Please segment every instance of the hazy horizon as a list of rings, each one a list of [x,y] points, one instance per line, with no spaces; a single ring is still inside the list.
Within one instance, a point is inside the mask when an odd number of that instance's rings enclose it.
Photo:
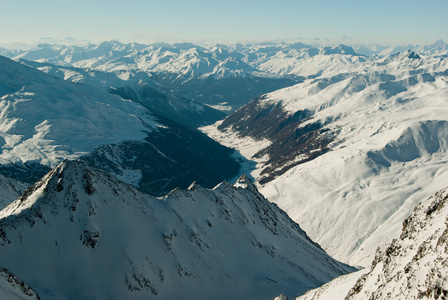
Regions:
[[[263,0],[229,1],[223,2],[199,0],[190,1],[172,0],[162,1],[144,0],[130,0],[125,3],[117,0],[100,0],[94,1],[80,0],[75,3],[70,1],[44,0],[39,1],[29,0],[1,0],[4,15],[0,21],[0,26],[5,29],[0,38],[0,46],[9,49],[28,48],[41,43],[86,42],[97,43],[108,40],[117,40],[124,43],[135,42],[146,44],[158,42],[194,42],[221,43],[281,41],[326,44],[368,45],[377,44],[389,46],[394,45],[422,45],[431,44],[440,39],[448,41],[448,17],[448,0],[434,0],[424,4],[415,0],[408,0],[364,2],[350,0],[332,1],[328,0],[308,1],[283,0],[279,1]]]

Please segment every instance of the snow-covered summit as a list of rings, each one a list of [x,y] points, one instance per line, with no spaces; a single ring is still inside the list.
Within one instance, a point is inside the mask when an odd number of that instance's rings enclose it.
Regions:
[[[335,54],[352,55],[356,56],[359,55],[352,47],[345,45],[341,44],[336,46],[331,47],[327,46],[328,47],[323,47],[320,51],[320,53],[326,55]]]
[[[75,298],[116,299],[145,299],[156,296],[162,300],[182,297],[199,299],[244,297],[271,298],[282,291],[292,295],[297,295],[354,269],[333,260],[300,229],[285,213],[254,190],[254,186],[233,186],[223,183],[211,190],[195,185],[188,190],[174,190],[164,197],[156,198],[140,193],[132,186],[118,181],[108,174],[94,169],[79,161],[67,161],[62,163],[29,189],[18,199],[1,212],[0,227],[0,247],[2,251],[0,263],[26,282],[45,299]],[[246,179],[242,178],[239,182],[249,184]]]

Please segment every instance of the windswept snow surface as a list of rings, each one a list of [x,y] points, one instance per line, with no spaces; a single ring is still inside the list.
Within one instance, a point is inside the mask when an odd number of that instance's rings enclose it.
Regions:
[[[62,163],[29,189],[17,200],[0,212],[0,264],[9,269],[35,289],[43,299],[148,299],[152,297],[159,299],[269,299],[283,292],[291,296],[296,296],[354,269],[331,258],[316,244],[279,208],[265,199],[244,175],[232,186],[223,182],[213,189],[204,189],[194,182],[188,190],[174,190],[164,197],[156,198],[139,192],[132,186],[118,181],[108,174],[92,168],[80,161],[67,161]]]
[[[219,131],[210,127],[206,131],[220,141],[230,140],[231,136],[240,135],[240,140],[251,141],[251,134],[256,131],[247,120],[256,119],[254,123],[268,127],[272,120],[271,112],[282,110],[287,117],[306,112],[305,117],[300,120],[292,134],[279,142],[293,140],[317,124],[317,139],[327,139],[325,152],[317,142],[313,151],[320,151],[316,159],[311,153],[303,153],[304,158],[296,157],[299,163],[282,174],[279,170],[291,163],[294,159],[276,161],[285,164],[272,171],[272,159],[277,159],[274,144],[266,148],[260,147],[258,153],[269,154],[268,159],[256,155],[247,159],[253,159],[258,163],[257,168],[252,174],[258,179],[272,180],[260,187],[260,191],[271,201],[275,202],[305,229],[307,233],[334,257],[352,265],[365,266],[369,264],[377,247],[399,234],[402,222],[419,200],[444,187],[448,179],[448,60],[441,57],[429,57],[407,51],[399,54],[368,61],[358,66],[356,72],[345,72],[306,80],[300,84],[268,94],[249,104],[234,113],[239,118],[233,124],[225,121],[226,127]],[[256,108],[256,114],[244,108],[250,106]],[[276,121],[280,129],[288,122]],[[273,135],[265,138],[272,140],[279,137]],[[261,177],[259,168],[265,169]],[[235,143],[234,147],[239,148],[240,143]],[[263,139],[259,135],[255,140]]]
[[[100,145],[118,143],[127,140],[143,140],[148,133],[156,128],[157,124],[147,110],[131,101],[125,101],[120,98],[101,91],[87,85],[74,84],[45,74],[37,70],[29,68],[0,56],[0,109],[0,143],[2,150],[0,157],[0,164],[14,163],[35,162],[55,167],[63,158],[77,158]]]

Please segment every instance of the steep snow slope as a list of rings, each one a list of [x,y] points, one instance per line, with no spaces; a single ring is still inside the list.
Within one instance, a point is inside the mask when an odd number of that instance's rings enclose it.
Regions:
[[[332,259],[316,244],[277,206],[267,201],[245,177],[241,177],[233,187],[224,182],[210,191],[193,183],[188,190],[175,190],[166,196],[157,198],[140,193],[131,186],[118,181],[108,174],[91,168],[82,162],[69,161],[61,164],[0,213],[0,264],[6,267],[33,287],[43,299],[145,299],[156,296],[160,299],[184,298],[189,299],[269,298],[281,292],[298,295],[353,269]]]
[[[370,268],[338,278],[319,288],[308,292],[297,300],[313,299],[318,300],[330,299],[334,300],[343,299],[444,299],[448,294],[447,262],[448,236],[448,229],[446,221],[448,214],[447,201],[448,197],[447,188],[439,191],[433,196],[419,203],[403,223],[403,229],[399,239],[395,239],[389,244],[378,249]],[[354,283],[353,278],[358,278]]]
[[[448,178],[447,166],[448,116],[448,60],[438,57],[423,57],[413,52],[407,52],[366,63],[360,73],[343,73],[329,77],[324,76],[307,80],[301,84],[268,94],[249,103],[225,119],[217,128],[209,127],[203,130],[219,141],[232,141],[233,137],[250,144],[251,140],[270,141],[252,152],[252,159],[258,162],[257,169],[252,173],[262,185],[260,190],[268,199],[277,203],[334,257],[354,265],[366,265],[371,261],[375,248],[386,240],[399,234],[401,223],[420,199],[442,188]],[[226,145],[240,146],[245,144],[234,141]]]

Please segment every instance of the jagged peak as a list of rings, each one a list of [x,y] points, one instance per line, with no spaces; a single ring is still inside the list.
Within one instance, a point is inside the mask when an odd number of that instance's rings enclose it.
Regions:
[[[320,52],[320,53],[325,55],[338,54],[348,55],[359,56],[359,55],[351,46],[343,45],[345,44],[341,44],[331,47],[330,46],[322,48]]]
[[[420,55],[413,51],[409,50],[407,52],[407,58],[414,59],[421,59]]]
[[[239,177],[234,185],[234,187],[238,188],[242,188],[258,193],[258,191],[256,187],[246,174],[244,174]]]
[[[80,160],[64,160],[33,185],[28,188],[17,200],[13,202],[0,212],[0,219],[13,215],[19,215],[27,211],[35,209],[39,210],[41,207],[57,201],[55,195],[61,193],[76,193],[80,198],[82,193],[88,198],[97,193],[98,185],[102,178],[107,180],[101,180],[108,185],[115,195],[121,194],[116,187],[121,184],[121,188],[135,195],[135,190],[133,186],[125,183],[122,183],[106,172],[92,168],[87,163]],[[48,193],[52,195],[47,197]]]
[[[202,188],[198,182],[196,181],[194,181],[187,189],[188,191],[192,191]]]

